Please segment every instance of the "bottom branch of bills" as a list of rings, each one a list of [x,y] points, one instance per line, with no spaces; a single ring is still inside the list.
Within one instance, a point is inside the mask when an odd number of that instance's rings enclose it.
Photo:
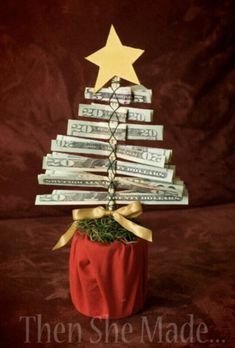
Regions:
[[[100,191],[93,191],[71,190],[53,190],[51,194],[36,195],[35,205],[77,205],[79,204],[88,205],[107,204],[109,199],[108,193]],[[166,204],[183,205],[188,204],[188,193],[185,188],[183,195],[179,196],[177,193],[167,192],[162,191],[158,193],[151,193],[149,192],[145,193],[141,192],[125,191],[117,191],[115,196],[115,200],[116,204],[127,204],[134,201],[139,201],[143,204],[151,205],[162,204]]]

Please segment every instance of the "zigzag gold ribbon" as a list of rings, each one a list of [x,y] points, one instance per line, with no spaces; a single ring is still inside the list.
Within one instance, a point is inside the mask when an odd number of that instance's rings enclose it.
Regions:
[[[105,216],[112,215],[113,219],[117,222],[123,227],[137,236],[148,241],[152,241],[152,231],[149,229],[139,225],[128,219],[136,217],[142,214],[142,206],[140,202],[136,201],[117,209],[113,211],[107,210],[104,207],[100,206],[93,208],[74,209],[72,212],[73,218],[73,222],[66,232],[62,235],[52,250],[55,250],[60,248],[67,244],[68,242],[73,236],[77,229],[78,221],[85,219],[94,219],[101,218]]]

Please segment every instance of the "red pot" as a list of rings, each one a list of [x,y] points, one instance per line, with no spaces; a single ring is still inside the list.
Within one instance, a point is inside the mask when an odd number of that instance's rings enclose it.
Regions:
[[[107,244],[91,241],[88,236],[77,231],[72,240],[70,255],[70,290],[72,301],[76,309],[83,314],[90,317],[101,318],[120,318],[128,316],[142,309],[145,301],[147,285],[147,272],[148,242],[142,239],[138,239],[136,243],[131,243],[115,242]]]

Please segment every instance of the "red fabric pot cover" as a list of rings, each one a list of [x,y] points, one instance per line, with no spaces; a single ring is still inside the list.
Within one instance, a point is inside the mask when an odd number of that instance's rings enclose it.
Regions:
[[[119,318],[128,316],[140,310],[143,306],[145,301],[147,282],[147,272],[148,242],[139,238],[137,243],[131,243],[127,244],[120,242],[114,242],[110,244],[105,244],[96,242],[92,242],[86,234],[82,234],[78,231],[74,236],[71,244],[70,261],[70,290],[73,303],[77,310],[83,314],[91,317],[102,318]]]

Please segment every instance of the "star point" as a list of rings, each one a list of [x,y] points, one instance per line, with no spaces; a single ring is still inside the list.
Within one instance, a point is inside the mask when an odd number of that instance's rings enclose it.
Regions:
[[[85,58],[89,61],[99,66],[99,70],[95,86],[95,93],[106,84],[110,80],[115,76],[119,77],[136,84],[140,84],[139,80],[133,67],[133,63],[143,54],[144,50],[123,45],[113,25],[111,25],[107,41],[105,46]]]

